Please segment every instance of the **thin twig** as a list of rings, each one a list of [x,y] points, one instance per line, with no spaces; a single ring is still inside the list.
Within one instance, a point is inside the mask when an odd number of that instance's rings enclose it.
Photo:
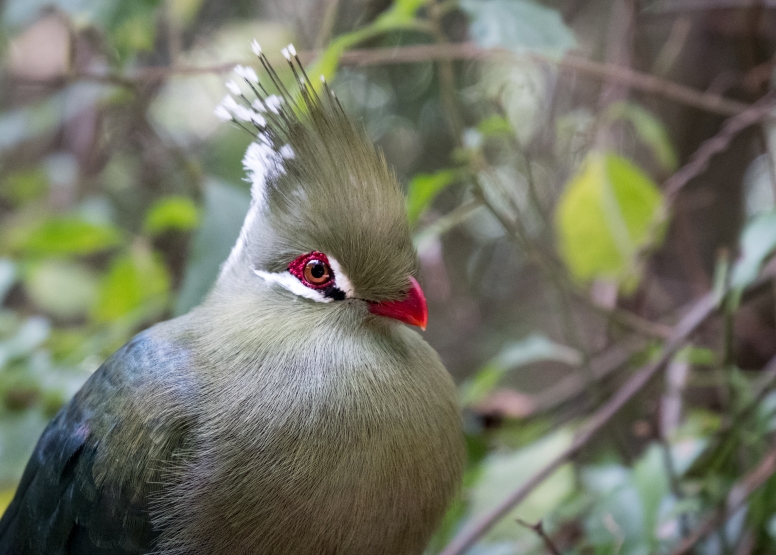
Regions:
[[[772,449],[764,456],[756,468],[733,486],[728,495],[726,509],[711,516],[695,529],[693,533],[683,540],[675,550],[670,555],[683,555],[689,552],[693,546],[707,535],[720,527],[746,504],[750,496],[766,482],[776,471],[776,449]]]
[[[524,520],[519,518],[515,521],[520,525],[535,532],[542,540],[549,551],[552,555],[562,555],[559,549],[554,544],[551,538],[547,534],[544,529],[542,520],[540,520],[535,524],[531,524]]]
[[[614,345],[601,353],[592,357],[590,361],[590,365],[595,379],[601,381],[626,364],[636,352],[644,348],[647,342],[640,334],[636,334],[619,341]],[[584,393],[587,386],[588,377],[578,372],[574,372],[534,395],[533,400],[535,407],[533,414],[548,412]]]
[[[610,308],[600,305],[594,301],[578,288],[571,289],[576,299],[584,304],[586,308],[596,312],[622,327],[639,332],[647,336],[662,339],[666,339],[670,336],[672,329],[670,326],[659,322],[654,322],[626,309],[616,306]]]
[[[720,131],[714,136],[702,143],[692,156],[689,162],[670,177],[664,183],[664,190],[669,200],[673,200],[681,189],[691,180],[706,170],[712,157],[728,148],[729,144],[738,133],[750,126],[768,118],[776,107],[776,90],[770,92],[742,112],[725,121]]]
[[[571,445],[536,473],[481,519],[466,526],[439,555],[460,555],[468,549],[498,521],[502,518],[558,469],[575,456],[599,432],[607,425],[622,407],[647,385],[686,341],[714,311],[717,305],[717,298],[710,292],[697,301],[675,327],[672,337],[666,342],[658,359],[642,367],[600,408],[594,413],[580,429]]]
[[[348,51],[343,57],[342,64],[353,66],[393,63],[420,62],[439,59],[480,59],[498,56],[527,58],[539,62],[557,66],[562,70],[578,72],[590,76],[622,84],[646,93],[662,96],[671,100],[707,111],[724,115],[734,115],[741,112],[747,108],[747,104],[728,99],[711,93],[701,91],[652,75],[622,67],[590,60],[576,54],[568,54],[560,59],[535,53],[526,53],[518,54],[505,49],[483,49],[471,42],[448,44],[443,49],[436,45],[416,45],[398,48],[386,48]]]
[[[344,66],[365,66],[398,63],[412,63],[442,60],[473,60],[497,57],[520,58],[557,66],[560,70],[580,73],[590,77],[620,83],[641,92],[662,97],[675,102],[713,113],[729,116],[739,114],[748,108],[747,104],[685,86],[657,76],[636,71],[631,69],[593,61],[572,53],[559,59],[535,53],[517,54],[505,49],[484,49],[470,42],[464,43],[432,44],[384,48],[360,49],[346,51],[339,62]],[[229,72],[237,63],[253,63],[247,59],[206,66],[150,67],[137,69],[122,76],[100,71],[86,71],[39,80],[14,78],[16,82],[29,85],[55,87],[64,85],[75,80],[89,80],[135,87],[142,82],[163,80],[173,75],[219,74]],[[299,52],[300,59],[307,63],[321,55],[321,50]]]
[[[514,217],[509,217],[491,201],[483,184],[477,173],[473,173],[471,180],[474,187],[474,194],[499,222],[507,233],[522,251],[526,258],[535,263],[552,285],[558,302],[558,312],[561,316],[566,340],[583,355],[582,367],[588,379],[586,383],[589,389],[591,399],[597,399],[598,395],[596,378],[590,365],[589,350],[578,330],[574,321],[569,299],[570,295],[568,285],[564,278],[563,272],[558,269],[550,258],[543,253],[540,247],[533,243],[519,216],[519,208],[513,204]],[[482,172],[493,173],[486,160],[480,159],[473,161]]]

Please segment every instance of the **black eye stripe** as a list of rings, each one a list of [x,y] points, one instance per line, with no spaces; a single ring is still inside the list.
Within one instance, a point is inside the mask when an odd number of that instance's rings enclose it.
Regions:
[[[345,292],[341,290],[334,286],[329,287],[329,288],[322,290],[325,297],[330,298],[334,300],[345,300],[346,296]]]

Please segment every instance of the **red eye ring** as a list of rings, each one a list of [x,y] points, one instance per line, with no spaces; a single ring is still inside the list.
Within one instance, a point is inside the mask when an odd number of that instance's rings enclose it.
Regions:
[[[314,251],[298,257],[289,264],[288,271],[298,279],[306,286],[313,289],[325,289],[334,285],[334,273],[327,257],[324,253]]]

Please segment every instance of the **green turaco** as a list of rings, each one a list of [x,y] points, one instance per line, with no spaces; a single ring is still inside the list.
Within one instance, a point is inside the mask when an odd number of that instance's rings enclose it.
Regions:
[[[464,447],[454,385],[436,353],[409,324],[424,327],[427,315],[401,190],[392,172],[359,127],[351,123],[325,82],[316,93],[290,45],[284,52],[298,84],[287,90],[255,42],[252,46],[278,94],[269,94],[252,68],[237,66],[242,84],[226,83],[231,92],[215,112],[254,135],[243,160],[252,188],[252,203],[238,239],[207,299],[190,313],[140,333],[104,363],[42,433],[12,501],[0,522],[0,555],[114,554],[217,555],[420,555],[460,484]]]

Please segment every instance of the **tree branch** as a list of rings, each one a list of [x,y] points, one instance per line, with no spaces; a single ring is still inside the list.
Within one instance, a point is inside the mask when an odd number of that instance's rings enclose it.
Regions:
[[[770,116],[776,106],[776,90],[772,90],[741,113],[726,120],[717,134],[702,143],[692,156],[689,162],[670,177],[664,183],[664,190],[669,200],[673,200],[681,189],[691,180],[705,171],[712,157],[728,148],[729,144],[738,133],[750,126],[760,122]]]
[[[580,429],[570,446],[513,492],[503,501],[481,519],[464,528],[439,555],[460,555],[468,549],[494,525],[559,468],[565,464],[579,452],[623,407],[627,403],[657,374],[683,344],[714,311],[717,305],[717,298],[710,292],[697,301],[674,328],[672,336],[663,347],[660,357],[655,361],[640,368],[599,410],[594,413]]]
[[[639,72],[629,68],[589,60],[577,54],[568,54],[560,60],[535,53],[518,54],[505,49],[484,49],[471,42],[459,43],[415,45],[399,47],[349,50],[344,53],[341,59],[341,65],[354,67],[396,63],[413,63],[444,60],[473,60],[499,57],[531,59],[537,62],[557,66],[561,71],[576,72],[595,78],[624,85],[644,93],[656,95],[678,103],[713,113],[729,116],[737,115],[748,108],[747,104],[707,92],[697,90],[654,75]],[[220,74],[228,72],[238,63],[249,64],[255,60],[246,60],[196,67],[189,66],[140,68],[123,76],[99,71],[78,72],[42,80],[35,80],[15,78],[17,82],[28,85],[56,87],[78,80],[89,80],[134,87],[142,82],[162,80],[172,75]],[[320,55],[321,50],[299,52],[302,62],[309,63]]]

